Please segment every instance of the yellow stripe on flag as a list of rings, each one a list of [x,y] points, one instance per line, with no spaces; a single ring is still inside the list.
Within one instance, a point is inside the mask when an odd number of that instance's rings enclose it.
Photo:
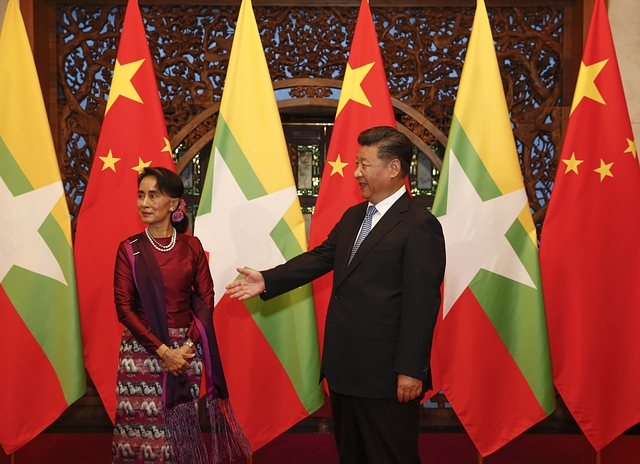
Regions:
[[[35,190],[60,180],[58,167],[48,119],[41,89],[23,21],[10,21],[5,19],[2,34],[13,39],[0,51],[2,58],[0,62],[0,74],[2,81],[0,88],[0,109],[12,108],[12,111],[0,111],[0,135],[22,171],[26,175]],[[20,14],[18,3],[10,1],[5,12],[7,19]],[[16,88],[32,90],[28,92],[15,92]],[[25,128],[29,128],[29,135],[25,134]],[[37,162],[33,154],[38,153]]]
[[[220,111],[239,145],[267,192],[272,193],[294,185],[293,176],[285,174],[291,171],[288,161],[288,153],[276,102],[273,96],[273,86],[268,72],[256,72],[256,70],[267,70],[268,68],[255,18],[253,14],[251,2],[244,0],[239,15],[238,24],[233,45],[243,53],[231,54],[227,76],[233,76],[233,79],[226,77],[224,93],[226,98],[222,100]],[[259,120],[261,124],[246,124],[251,120]]]
[[[469,139],[501,192],[505,194],[522,188],[522,179],[507,107],[496,55],[493,45],[493,39],[484,1],[479,0],[472,31],[477,39],[470,42],[464,66],[466,72],[462,75],[456,102],[456,114]],[[481,114],[493,114],[493,118],[484,118]]]

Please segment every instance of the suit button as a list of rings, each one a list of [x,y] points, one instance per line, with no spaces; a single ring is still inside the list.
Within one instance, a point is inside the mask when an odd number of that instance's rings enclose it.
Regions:
[[[339,294],[335,294],[334,297],[334,299],[339,300],[343,299],[341,298],[343,297]]]

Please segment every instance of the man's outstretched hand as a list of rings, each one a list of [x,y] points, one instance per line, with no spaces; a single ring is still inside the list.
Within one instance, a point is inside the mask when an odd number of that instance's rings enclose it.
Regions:
[[[255,270],[246,268],[237,268],[237,271],[244,276],[243,277],[231,283],[225,287],[225,294],[234,299],[238,299],[242,301],[259,295],[265,291],[265,282],[261,273]]]

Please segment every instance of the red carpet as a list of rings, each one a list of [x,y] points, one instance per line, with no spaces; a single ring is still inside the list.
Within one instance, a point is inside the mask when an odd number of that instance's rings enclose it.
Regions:
[[[484,464],[596,464],[595,453],[583,435],[524,434],[484,460]],[[109,464],[111,452],[111,434],[102,433],[82,434],[61,434],[43,433],[16,453],[16,464]],[[255,453],[253,463],[258,464],[328,464],[337,463],[337,454],[332,434],[285,433]],[[476,451],[466,434],[422,434],[420,444],[423,464],[477,464]],[[629,435],[620,437],[602,451],[601,464],[627,464],[640,463],[640,436]],[[9,464],[11,459],[0,452],[0,464]]]

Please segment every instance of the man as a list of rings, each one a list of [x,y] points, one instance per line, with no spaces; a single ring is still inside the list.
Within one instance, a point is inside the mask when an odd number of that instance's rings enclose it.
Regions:
[[[355,178],[366,201],[348,209],[322,244],[284,264],[263,272],[239,268],[242,278],[227,286],[227,295],[242,300],[259,295],[268,300],[334,270],[334,277],[331,300],[327,313],[322,368],[329,385],[336,440],[341,464],[361,464],[420,463],[418,446],[420,397],[430,387],[429,360],[433,331],[440,304],[440,291],[445,265],[445,250],[442,229],[436,218],[410,198],[404,186],[413,152],[413,145],[405,135],[390,127],[374,127],[361,133],[357,139],[361,147],[356,158]]]

